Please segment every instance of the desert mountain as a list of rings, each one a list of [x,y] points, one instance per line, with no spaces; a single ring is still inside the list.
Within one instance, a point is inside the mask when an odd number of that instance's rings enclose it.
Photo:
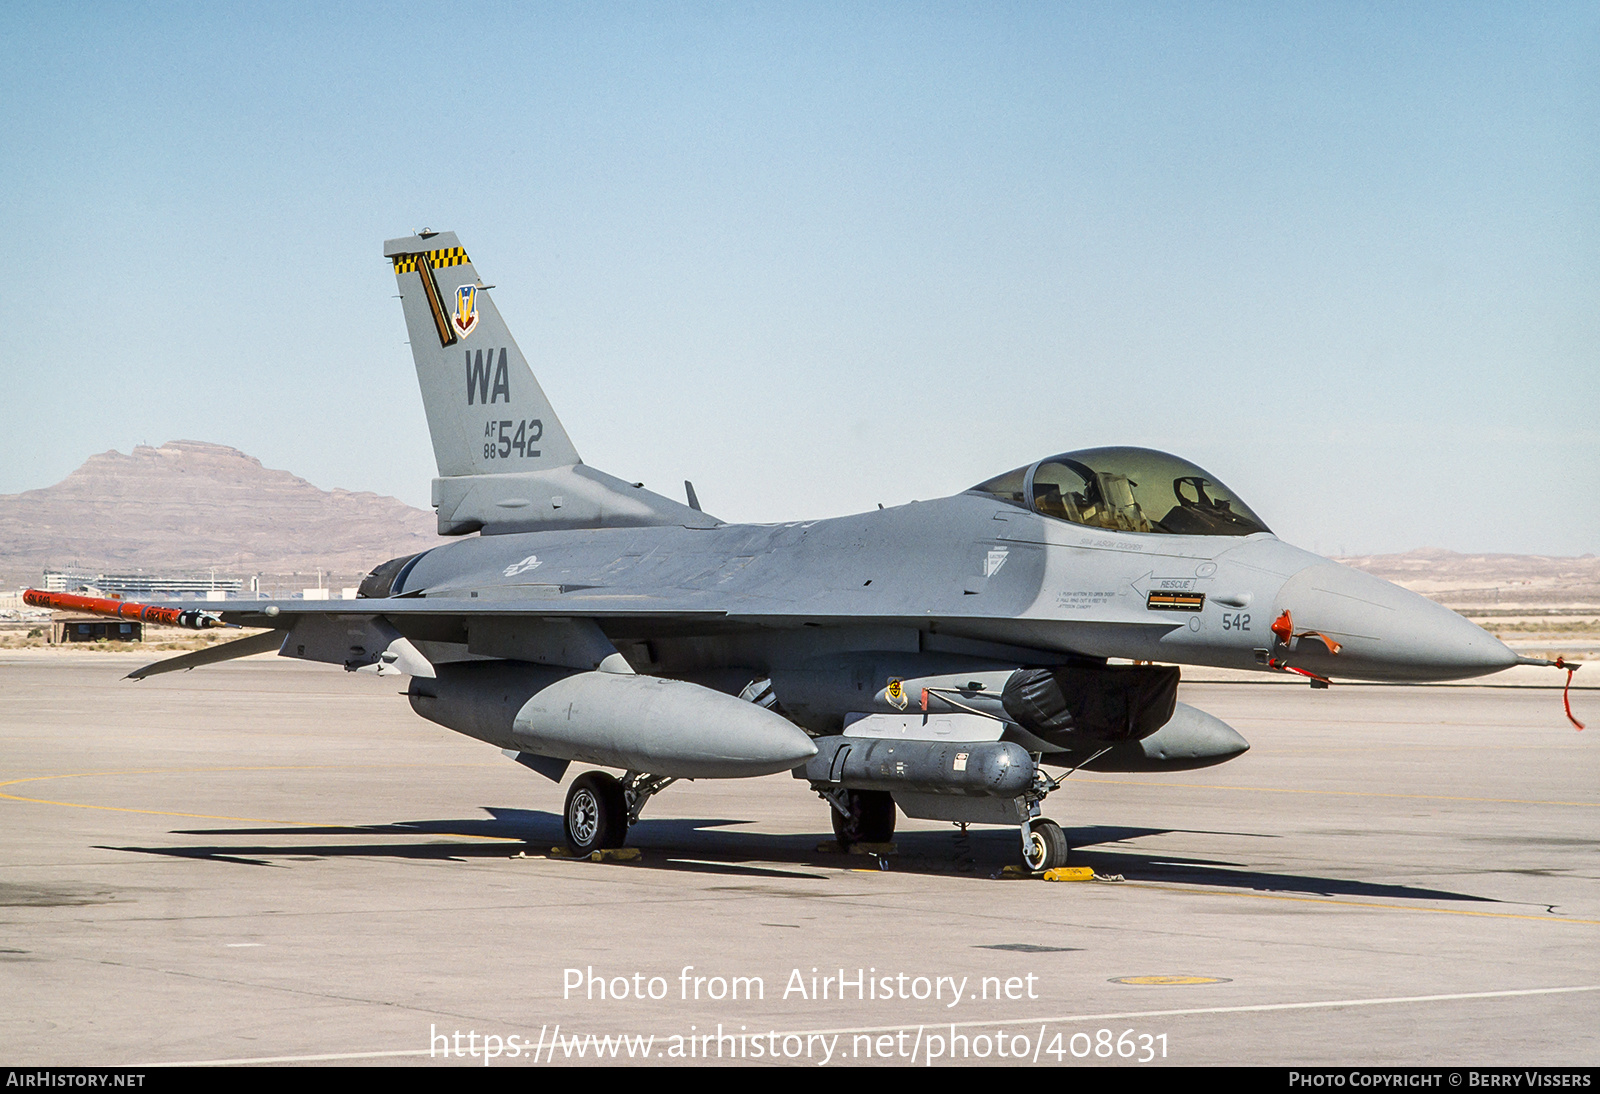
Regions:
[[[194,441],[171,441],[158,447],[138,446],[128,456],[114,450],[93,456],[57,485],[0,498],[0,577],[6,585],[37,584],[45,567],[93,572],[176,572],[215,568],[221,573],[241,577],[257,574],[314,574],[319,569],[349,578],[388,558],[420,551],[437,544],[434,515],[388,496],[337,489],[325,491],[286,471],[264,468],[260,461],[231,447]]]

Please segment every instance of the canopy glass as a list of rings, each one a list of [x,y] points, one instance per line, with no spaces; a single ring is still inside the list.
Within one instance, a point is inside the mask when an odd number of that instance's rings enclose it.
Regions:
[[[1170,454],[1134,447],[1108,447],[1082,450],[1052,457],[998,477],[972,488],[1048,517],[1109,530],[1165,534],[1242,536],[1269,531],[1262,521],[1225,486],[1203,469]]]

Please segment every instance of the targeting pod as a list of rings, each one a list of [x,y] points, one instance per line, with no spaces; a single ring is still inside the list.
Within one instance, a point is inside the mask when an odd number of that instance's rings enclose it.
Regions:
[[[1027,791],[1033,782],[1037,766],[1022,746],[1008,742],[937,742],[906,740],[875,740],[841,735],[816,740],[817,754],[794,772],[796,777],[808,779],[815,785],[841,785],[849,789],[904,791],[960,796],[1012,798]]]
[[[832,802],[840,795],[874,792],[892,794],[893,803],[909,817],[967,823],[1024,824],[1043,795],[1037,783],[1038,769],[1032,757],[1019,744],[996,741],[927,741],[836,736],[816,740],[817,755],[793,771],[795,777],[809,780],[813,789]]]

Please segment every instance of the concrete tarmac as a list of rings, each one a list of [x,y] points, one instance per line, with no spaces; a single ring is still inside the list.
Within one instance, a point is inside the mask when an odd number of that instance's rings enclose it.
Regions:
[[[145,658],[56,652],[0,660],[0,1063],[132,1066],[211,1061],[461,1064],[504,1066],[645,1062],[1008,1064],[1595,1065],[1600,1058],[1600,727],[1578,734],[1564,721],[1558,690],[1186,683],[1181,697],[1237,727],[1253,750],[1223,767],[1168,775],[1075,774],[1045,809],[1068,830],[1074,862],[1125,880],[1054,884],[1002,875],[1017,853],[1015,831],[900,820],[896,853],[879,859],[818,851],[831,837],[826,807],[791,777],[675,785],[653,800],[629,839],[638,861],[596,863],[553,858],[565,789],[410,712],[397,679],[274,660],[237,662],[134,684],[119,677]],[[1579,718],[1600,719],[1593,690],[1572,695]]]

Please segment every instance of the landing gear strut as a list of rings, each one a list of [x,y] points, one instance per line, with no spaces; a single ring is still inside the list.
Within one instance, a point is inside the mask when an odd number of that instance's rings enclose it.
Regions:
[[[1049,776],[1041,769],[1036,770],[1034,783],[1026,797],[1028,817],[1020,826],[1022,864],[1032,873],[1040,873],[1067,865],[1069,849],[1065,833],[1055,821],[1040,816],[1041,804],[1050,793],[1059,788],[1066,776],[1058,779]]]
[[[630,827],[638,822],[641,811],[650,798],[675,782],[676,778],[629,771],[622,782],[627,808],[627,825]]]

